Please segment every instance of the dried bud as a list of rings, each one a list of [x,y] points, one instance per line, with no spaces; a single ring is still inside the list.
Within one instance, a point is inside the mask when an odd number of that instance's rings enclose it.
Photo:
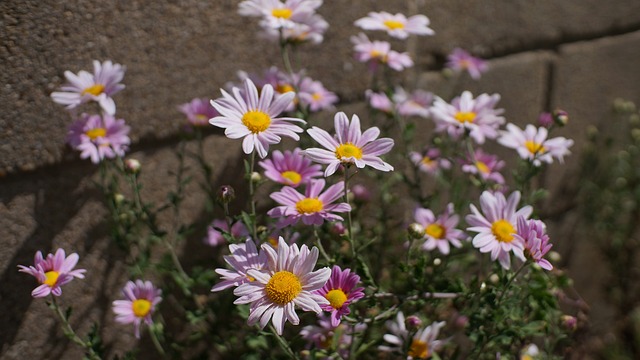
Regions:
[[[409,225],[408,230],[409,236],[414,239],[419,239],[423,237],[425,233],[425,230],[423,226],[417,223],[413,223]]]
[[[235,197],[235,192],[233,188],[229,185],[224,185],[219,188],[218,193],[218,200],[224,203],[228,203],[232,201]]]
[[[553,111],[553,119],[556,125],[562,127],[568,124],[569,118],[568,114],[565,110],[557,109]]]
[[[562,324],[564,328],[570,331],[575,331],[577,328],[577,318],[573,316],[567,315],[562,315],[561,318]]]
[[[408,316],[405,321],[405,325],[410,329],[416,329],[420,327],[422,323],[422,320],[416,316],[414,315],[410,315],[412,316]]]
[[[125,169],[128,173],[135,174],[139,173],[141,166],[140,162],[136,159],[130,158],[124,161],[124,165]]]

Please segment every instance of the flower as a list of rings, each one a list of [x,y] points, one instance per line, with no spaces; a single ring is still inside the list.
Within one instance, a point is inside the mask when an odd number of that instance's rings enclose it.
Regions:
[[[515,211],[520,201],[521,195],[519,191],[513,192],[506,200],[504,194],[498,192],[492,193],[488,191],[484,191],[481,195],[480,200],[480,205],[482,213],[472,204],[470,206],[472,214],[466,216],[466,220],[470,227],[466,230],[478,233],[474,237],[472,242],[474,247],[479,248],[480,252],[484,253],[491,252],[491,258],[494,262],[497,258],[504,269],[509,269],[511,263],[509,253],[511,251],[519,258],[523,261],[526,261],[523,252],[524,244],[519,238],[515,236],[517,233],[516,229],[518,216],[528,219],[532,212],[532,207],[527,205]]]
[[[234,290],[234,294],[240,297],[233,303],[238,304],[251,304],[248,322],[250,326],[259,322],[261,329],[271,320],[279,336],[283,333],[284,324],[288,321],[295,325],[299,325],[299,318],[295,311],[296,305],[305,311],[312,311],[318,314],[322,312],[321,305],[325,305],[330,302],[314,292],[323,286],[331,274],[331,270],[326,267],[313,271],[318,257],[318,249],[314,246],[310,251],[305,244],[298,248],[297,244],[288,245],[281,236],[278,243],[277,252],[268,244],[262,244],[262,250],[267,254],[267,267],[262,271],[250,269],[246,273],[256,280],[245,283]]]
[[[386,93],[382,92],[378,93],[372,91],[372,90],[368,89],[365,93],[367,99],[371,108],[390,114],[392,114],[394,110],[394,105],[390,98],[388,97]]]
[[[93,74],[83,70],[79,71],[77,75],[69,71],[64,73],[68,83],[62,86],[59,91],[54,92],[50,95],[55,103],[66,105],[66,109],[73,109],[84,103],[91,101],[96,101],[105,112],[110,115],[114,115],[116,110],[115,101],[110,97],[126,87],[120,83],[124,77],[125,67],[119,64],[115,64],[108,60],[101,63],[94,59],[93,64],[94,70]]]
[[[549,242],[549,237],[546,233],[546,226],[541,220],[527,220],[520,216],[517,221],[517,233],[513,235],[524,243],[524,250],[525,256],[531,259],[542,268],[549,271],[553,269],[553,267],[549,261],[542,257],[550,250],[552,246]]]
[[[244,244],[229,244],[229,250],[231,254],[223,257],[226,263],[231,266],[232,270],[218,268],[214,271],[223,278],[223,281],[215,285],[211,290],[213,292],[224,290],[231,287],[236,287],[248,282],[255,281],[255,279],[247,274],[247,271],[251,269],[262,270],[267,264],[267,259],[264,252],[259,252],[253,240],[248,238]]]
[[[554,124],[554,120],[553,115],[549,112],[541,112],[538,118],[538,125],[541,127],[547,128],[547,129],[551,128]]]
[[[322,176],[321,166],[317,164],[313,165],[310,159],[305,158],[302,151],[298,147],[292,151],[287,150],[283,153],[278,150],[274,151],[272,155],[272,159],[267,159],[258,163],[265,171],[265,176],[270,179],[276,182],[293,187],[296,187],[302,183],[306,184],[312,179]]]
[[[310,136],[328,150],[317,148],[312,148],[305,150],[305,155],[314,161],[328,165],[324,172],[325,177],[332,175],[341,164],[354,164],[359,168],[363,168],[367,165],[381,171],[393,171],[393,166],[381,160],[379,156],[390,151],[394,144],[394,140],[389,138],[377,139],[381,131],[376,127],[369,128],[362,134],[360,127],[360,118],[354,114],[350,124],[345,112],[338,112],[334,119],[336,134],[335,138],[330,136],[328,132],[315,126],[307,130]]]
[[[275,29],[286,28],[290,28],[294,27],[296,23],[304,23],[308,18],[314,14],[316,9],[322,4],[322,0],[288,0],[284,1],[276,0],[245,0],[239,4],[239,15],[248,16],[262,17],[261,26],[266,29],[270,28]]]
[[[370,41],[366,35],[361,33],[357,36],[352,36],[351,40],[354,45],[355,57],[359,62],[369,63],[369,71],[374,72],[377,70],[378,64],[384,64],[397,71],[401,71],[408,67],[412,67],[414,63],[408,52],[400,53],[391,49],[391,45],[389,42],[381,41]]]
[[[430,325],[417,331],[411,339],[409,339],[410,334],[406,328],[404,314],[400,310],[397,315],[396,321],[387,321],[386,325],[390,333],[384,335],[382,338],[392,346],[379,346],[378,350],[389,352],[404,353],[408,345],[408,350],[406,359],[427,359],[431,357],[433,353],[439,350],[444,343],[442,340],[436,340],[440,330],[445,324],[445,322],[434,322]]]
[[[213,107],[212,107],[207,99],[196,98],[187,103],[183,104],[178,107],[179,110],[186,115],[188,120],[190,124],[197,127],[206,125],[209,123],[209,119],[219,115]]]
[[[211,101],[211,105],[221,114],[209,120],[212,125],[225,128],[225,136],[234,139],[245,137],[242,145],[244,153],[249,154],[255,150],[261,158],[266,157],[270,144],[276,144],[280,142],[282,136],[287,136],[295,140],[300,140],[297,134],[303,131],[299,126],[293,125],[289,121],[305,123],[302,119],[286,117],[277,117],[291,102],[296,94],[291,91],[274,98],[272,85],[265,85],[259,95],[256,87],[250,79],[245,79],[244,93],[237,87],[232,88],[233,96],[221,89],[223,98]]]
[[[331,323],[332,327],[337,327],[340,323],[341,317],[350,313],[349,305],[354,302],[364,297],[363,287],[354,288],[360,280],[360,277],[349,269],[342,270],[339,266],[335,265],[332,269],[331,276],[325,285],[314,293],[324,296],[330,303],[327,305],[321,305],[322,309],[331,313]]]
[[[326,191],[322,192],[325,185],[325,179],[319,179],[315,180],[311,180],[306,189],[304,196],[293,188],[287,186],[283,187],[281,191],[272,193],[270,197],[278,203],[282,205],[272,209],[266,213],[272,217],[283,217],[278,224],[279,228],[296,223],[300,218],[305,225],[321,225],[325,220],[332,221],[344,219],[333,212],[347,212],[351,210],[349,203],[343,203],[331,204],[344,194],[344,182],[337,183],[329,187]]]
[[[534,344],[530,344],[526,346],[521,350],[520,360],[529,360],[540,359],[545,356],[543,356],[540,352],[538,347]]]
[[[426,148],[422,153],[414,152],[410,152],[409,156],[411,160],[418,169],[424,172],[434,175],[438,173],[442,169],[449,169],[451,166],[451,162],[447,159],[441,156],[441,151],[437,148]]]
[[[418,89],[409,95],[402,87],[396,87],[395,93],[393,95],[393,101],[396,105],[397,113],[403,116],[419,116],[425,118],[429,117],[429,109],[433,101],[434,96],[432,93]]]
[[[428,26],[430,22],[426,16],[422,15],[415,15],[408,18],[404,15],[400,13],[393,15],[387,12],[370,12],[367,17],[362,18],[355,21],[355,25],[365,30],[382,30],[387,32],[390,36],[401,39],[406,39],[410,34],[423,35],[432,35],[436,33]]]
[[[18,265],[19,271],[29,274],[35,277],[41,285],[35,288],[31,294],[34,298],[46,297],[50,294],[57,296],[61,296],[62,292],[61,286],[67,284],[75,278],[84,278],[85,269],[74,269],[79,259],[78,253],[73,253],[66,257],[64,249],[59,249],[53,254],[49,254],[44,258],[41,251],[37,251],[34,257],[34,266],[28,266]]]
[[[367,328],[367,324],[359,323],[354,325],[348,326],[343,323],[337,326],[333,326],[329,318],[324,313],[319,315],[317,325],[308,325],[302,328],[300,335],[303,339],[307,341],[307,347],[313,347],[316,349],[324,349],[326,350],[334,348],[343,359],[349,358],[350,347],[354,333],[361,332]],[[330,359],[330,357],[326,357],[322,359]]]
[[[158,289],[149,281],[136,280],[135,282],[129,281],[122,290],[125,300],[117,300],[113,302],[113,310],[116,315],[116,322],[123,324],[128,324],[133,323],[136,338],[140,338],[140,326],[143,321],[148,325],[153,324],[152,316],[162,299],[161,295],[162,291]]]
[[[307,105],[310,111],[315,112],[333,108],[333,106],[338,100],[336,94],[327,90],[320,81],[315,81],[308,77],[304,77],[299,85],[299,92],[298,96],[302,105],[306,107]]]
[[[318,14],[313,14],[297,22],[293,23],[291,27],[277,29],[270,27],[264,28],[260,35],[267,40],[277,42],[281,39],[292,44],[297,44],[309,42],[314,44],[318,44],[322,42],[324,38],[324,34],[330,25]]]
[[[416,222],[424,227],[424,232],[423,236],[426,240],[422,247],[423,250],[430,251],[436,248],[443,254],[449,254],[450,250],[450,244],[457,248],[462,246],[461,241],[467,236],[464,232],[455,228],[459,222],[459,216],[454,213],[453,204],[449,203],[444,212],[436,218],[431,209],[417,208],[414,212],[414,218]]]
[[[476,80],[480,78],[482,73],[486,71],[488,67],[487,62],[471,55],[466,51],[460,48],[456,48],[448,55],[447,60],[446,67],[455,71],[460,72],[466,70],[472,78]]]
[[[479,175],[484,181],[492,181],[498,184],[504,184],[505,180],[499,170],[503,168],[505,164],[503,160],[499,160],[497,156],[485,153],[482,149],[476,149],[474,152],[473,157],[467,158],[462,167],[463,172]]]
[[[502,145],[516,150],[521,158],[531,160],[535,166],[540,166],[542,162],[552,163],[555,156],[562,163],[564,156],[570,154],[569,147],[573,146],[573,140],[562,137],[547,139],[548,131],[545,127],[541,127],[537,128],[532,124],[527,125],[524,131],[514,124],[506,124],[507,131],[502,131],[498,141]]]
[[[67,142],[72,148],[81,152],[80,157],[83,159],[90,158],[93,163],[97,164],[105,158],[112,158],[124,156],[130,142],[128,135],[130,129],[125,123],[124,119],[115,119],[112,115],[106,114],[102,115],[94,115],[82,114],[81,118],[72,124],[69,128],[67,136]]]
[[[237,238],[242,238],[248,236],[249,232],[245,225],[240,221],[236,222],[232,225],[230,231],[226,221],[221,219],[215,219],[212,223],[207,229],[208,234],[204,241],[207,244],[214,247],[224,244],[226,241],[224,237],[222,232],[216,229],[217,228],[229,233],[232,237]]]
[[[430,112],[436,124],[435,132],[442,132],[446,131],[452,138],[457,139],[468,130],[470,136],[479,144],[483,144],[486,138],[495,139],[498,135],[498,127],[505,122],[505,118],[499,115],[505,110],[493,108],[500,99],[500,95],[496,94],[491,95],[483,94],[474,99],[472,94],[468,91],[464,91],[460,97],[454,98],[450,104],[437,96],[435,100]]]

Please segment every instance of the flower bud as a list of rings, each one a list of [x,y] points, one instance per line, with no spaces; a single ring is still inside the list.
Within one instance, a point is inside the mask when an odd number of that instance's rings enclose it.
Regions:
[[[218,200],[224,203],[228,203],[232,201],[235,197],[235,192],[233,188],[229,185],[224,185],[219,188],[218,193]]]
[[[342,235],[346,233],[346,228],[342,222],[336,222],[332,224],[331,223],[330,232],[333,234],[338,235]]]
[[[499,281],[500,280],[498,275],[496,274],[491,274],[489,278],[489,281],[494,284],[497,284]]]
[[[442,261],[440,258],[435,258],[433,261],[434,266],[438,266],[441,265]]]
[[[128,173],[135,174],[139,173],[141,167],[141,163],[136,159],[130,158],[124,161],[124,165],[125,169]]]
[[[250,179],[253,183],[257,183],[261,181],[262,179],[261,174],[257,172],[252,172],[254,173],[251,173]]]
[[[567,315],[562,315],[561,317],[562,325],[564,328],[570,331],[575,331],[577,328],[577,318],[573,316]]]
[[[558,252],[554,251],[550,251],[548,254],[548,258],[551,262],[556,263],[560,262],[561,260],[561,256]]]
[[[550,128],[552,124],[553,126],[554,120],[554,119],[551,113],[547,112],[543,112],[539,115],[538,119],[538,123],[540,127]]]
[[[556,125],[562,127],[568,124],[569,118],[568,114],[565,110],[557,109],[553,111],[553,119]]]
[[[353,196],[354,201],[364,203],[368,202],[371,198],[371,193],[365,186],[358,184],[355,185],[351,187],[351,192]]]
[[[460,316],[457,316],[454,323],[455,327],[460,328],[458,329],[463,329],[468,325],[469,321],[468,317],[463,315],[458,315]]]
[[[114,202],[119,205],[120,204],[125,200],[125,196],[119,193],[115,193],[113,196],[114,198]]]
[[[423,237],[425,233],[425,230],[423,226],[417,223],[414,223],[410,224],[407,230],[408,230],[409,236],[413,239],[419,239]]]
[[[416,316],[414,315],[410,315],[412,316],[408,316],[405,321],[405,325],[410,329],[416,329],[420,327],[422,323],[422,320]]]

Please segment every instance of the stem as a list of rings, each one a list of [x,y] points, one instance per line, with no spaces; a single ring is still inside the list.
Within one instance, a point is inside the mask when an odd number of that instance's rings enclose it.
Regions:
[[[502,299],[507,292],[510,286],[517,276],[521,273],[523,269],[529,265],[531,263],[527,260],[516,272],[510,279],[506,285],[503,291],[500,296],[497,300],[496,304],[498,307]]]
[[[95,352],[90,343],[83,340],[77,335],[69,323],[65,315],[62,311],[58,304],[55,295],[51,294],[53,309],[60,319],[62,320],[65,334],[70,340],[86,349],[87,349],[90,359],[101,359],[101,357]]]
[[[157,336],[154,331],[150,329],[149,333],[155,348],[156,348],[157,352],[163,356],[161,357],[166,357],[166,353],[163,348],[158,339]]]
[[[255,191],[252,175],[254,171],[255,159],[255,151],[253,151],[251,155],[250,170],[248,175],[249,181],[249,189],[250,201],[252,225],[252,234],[254,241],[257,241],[257,237],[256,214]]]
[[[317,226],[314,226],[314,235],[316,239],[317,246],[321,255],[324,257],[327,262],[331,264],[333,261],[328,255],[323,247],[321,239],[319,235]]]
[[[352,221],[351,210],[349,210],[347,216],[347,229],[348,239],[350,243],[351,250],[353,259],[354,262],[357,256],[356,251],[355,242],[353,238],[352,229]],[[344,171],[344,196],[345,202],[350,205],[348,197],[348,182],[349,178],[348,173],[349,165],[346,165]]]
[[[277,332],[275,328],[271,323],[269,327],[271,331],[277,340],[281,348],[289,355],[291,359],[294,359],[299,360],[299,358],[289,345]]]

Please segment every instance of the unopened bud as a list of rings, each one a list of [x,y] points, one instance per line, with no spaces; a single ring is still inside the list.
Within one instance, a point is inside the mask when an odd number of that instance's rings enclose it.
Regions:
[[[408,316],[405,321],[405,325],[410,329],[416,329],[420,327],[422,323],[422,320],[416,316],[414,315],[410,315],[412,316]]]
[[[491,276],[490,274],[489,280],[491,283],[496,284],[500,281],[498,280],[500,280],[498,275],[496,274],[492,274]]]
[[[364,186],[359,184],[355,184],[351,189],[351,193],[353,194],[353,199],[354,201],[364,203],[370,201],[371,195],[370,191]]]
[[[440,258],[435,258],[433,261],[434,266],[438,266],[441,265],[442,261]]]
[[[346,233],[346,228],[342,222],[336,222],[332,224],[330,228],[330,232],[336,235],[342,235]]]
[[[469,320],[467,316],[461,315],[456,317],[454,324],[457,328],[462,329],[466,327],[469,322]]]
[[[550,128],[553,123],[554,123],[554,119],[551,113],[547,112],[544,112],[540,114],[538,118],[538,122],[539,126],[547,128]]]
[[[486,290],[486,286],[487,287],[485,282],[482,282],[480,286],[480,291],[484,292]]]
[[[561,256],[558,252],[554,251],[550,251],[547,256],[550,261],[554,263],[557,263],[561,261]]]
[[[417,223],[413,223],[409,225],[408,230],[409,236],[414,239],[418,239],[423,237],[425,233],[425,230],[423,226]]]
[[[125,199],[124,195],[123,195],[119,193],[115,193],[113,196],[114,198],[114,202],[117,204],[121,204]]]
[[[559,109],[557,109],[553,111],[553,119],[556,124],[561,127],[567,125],[569,120],[569,117],[567,112],[563,110]]]
[[[233,188],[229,185],[224,185],[219,188],[218,193],[218,200],[224,203],[228,203],[232,201],[235,197],[235,192]]]
[[[125,169],[128,173],[135,174],[139,173],[141,167],[141,163],[136,159],[130,158],[124,161],[124,165]]]
[[[570,331],[575,331],[577,328],[577,318],[573,316],[567,315],[562,315],[561,318],[562,324],[564,328]]]
[[[260,182],[262,179],[261,175],[257,172],[253,172],[252,174],[251,172],[250,180],[255,183]]]

